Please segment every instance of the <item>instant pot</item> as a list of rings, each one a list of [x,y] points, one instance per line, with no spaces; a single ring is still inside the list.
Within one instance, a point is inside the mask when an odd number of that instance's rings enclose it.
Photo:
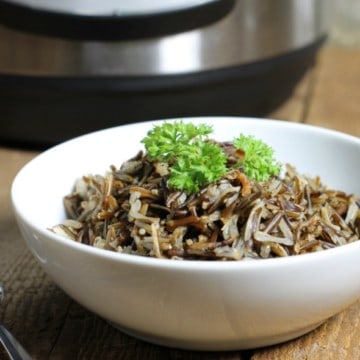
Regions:
[[[313,65],[318,51],[326,36],[328,17],[327,0],[158,0],[104,1],[72,0],[53,1],[47,0],[0,0],[0,141],[7,144],[46,147],[80,134],[107,127],[145,120],[192,116],[221,115],[263,116],[283,102],[309,67]]]

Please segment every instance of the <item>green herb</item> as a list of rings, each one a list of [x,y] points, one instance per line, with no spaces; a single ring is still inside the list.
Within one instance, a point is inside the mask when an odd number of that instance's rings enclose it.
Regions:
[[[220,146],[215,142],[209,141],[206,136],[213,132],[210,125],[201,124],[197,126],[191,123],[185,123],[181,121],[174,122],[164,122],[163,124],[156,126],[148,132],[146,137],[141,141],[144,145],[150,160],[157,161],[167,162],[169,166],[169,177],[168,182],[173,188],[190,193],[198,192],[200,188],[216,181],[220,179],[228,170],[226,166],[227,161],[227,157]],[[240,149],[245,153],[245,157],[237,164],[247,177],[260,181],[266,180],[272,175],[278,175],[280,171],[280,165],[275,161],[273,149],[262,141],[254,138],[253,136],[246,136],[242,134],[232,142],[236,148]]]
[[[159,126],[155,126],[142,141],[151,160],[168,161],[169,165],[170,175],[168,183],[176,189],[192,193],[199,191],[200,187],[216,181],[227,172],[226,163],[226,156],[218,145],[212,142],[206,141],[206,136],[212,132],[212,127],[204,124],[197,126],[191,123],[185,123],[181,121],[170,123],[166,122]]]
[[[271,175],[279,175],[281,168],[280,164],[275,161],[274,156],[274,150],[268,145],[261,140],[257,139],[250,135],[248,137],[242,134],[233,142],[235,147],[242,150],[245,154],[245,158],[240,164],[243,168],[244,173],[250,178],[259,181],[264,181],[268,179]]]
[[[226,156],[222,150],[217,144],[209,142],[204,142],[200,140],[194,142],[191,144],[183,147],[178,155],[174,164],[170,169],[170,173],[169,184],[175,188],[180,190],[184,190],[190,193],[198,192],[201,187],[219,180],[227,171],[226,165]]]
[[[147,136],[142,140],[148,153],[150,159],[155,160],[155,159],[165,161],[178,157],[180,153],[184,152],[187,147],[196,140],[201,140],[205,136],[212,132],[212,127],[204,124],[197,126],[191,123],[185,123],[182,121],[177,121],[172,123],[166,122],[161,125],[155,127],[147,133]]]

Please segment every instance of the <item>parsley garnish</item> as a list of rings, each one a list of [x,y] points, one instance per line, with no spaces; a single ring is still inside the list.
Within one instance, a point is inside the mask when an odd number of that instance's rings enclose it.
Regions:
[[[169,185],[178,190],[194,193],[199,191],[201,187],[205,186],[218,180],[230,170],[226,167],[227,157],[220,145],[207,139],[207,135],[212,134],[212,127],[205,124],[201,124],[197,126],[191,123],[185,123],[181,121],[165,122],[162,124],[154,127],[148,132],[146,137],[141,141],[144,145],[148,156],[151,161],[168,162],[170,175],[168,181]],[[265,181],[272,175],[278,175],[280,171],[280,165],[276,163],[273,156],[274,152],[272,148],[260,140],[258,140],[251,136],[240,135],[233,143],[235,147],[242,150],[245,154],[245,158],[236,165],[250,178],[260,181]]]
[[[281,167],[280,164],[275,161],[274,156],[274,150],[268,145],[261,140],[257,139],[250,135],[248,136],[241,134],[238,138],[234,140],[234,144],[236,148],[241,149],[245,154],[245,159],[239,163],[243,168],[243,172],[250,178],[254,179],[258,181],[265,181],[272,175],[279,175]]]
[[[170,176],[168,183],[176,189],[192,193],[199,191],[200,187],[216,181],[222,177],[226,172],[226,157],[222,150],[217,144],[205,141],[206,136],[212,132],[212,127],[204,124],[197,126],[191,123],[185,123],[181,121],[170,123],[166,122],[159,126],[155,126],[142,141],[144,144],[150,160],[167,161],[170,166]]]
[[[166,122],[159,126],[156,126],[148,132],[146,137],[142,140],[148,153],[150,159],[164,161],[173,160],[180,155],[185,157],[187,148],[194,145],[195,140],[199,141],[212,132],[212,127],[204,124],[197,126],[191,123],[185,123],[182,121],[177,121],[172,123]]]
[[[175,188],[181,190],[185,190],[190,193],[194,193],[199,191],[201,187],[219,180],[227,171],[226,165],[226,156],[220,147],[214,143],[198,140],[188,145],[182,147],[181,151],[178,155],[174,164],[170,169],[170,175],[169,184]]]

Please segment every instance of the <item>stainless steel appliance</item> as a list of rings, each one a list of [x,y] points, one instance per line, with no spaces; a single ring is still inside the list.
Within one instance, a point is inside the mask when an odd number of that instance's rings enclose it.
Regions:
[[[83,0],[64,0],[57,2],[46,0],[0,0],[0,140],[7,143],[45,147],[83,133],[98,129],[136,121],[174,117],[205,115],[241,115],[262,116],[280,104],[290,93],[309,66],[313,65],[318,50],[327,35],[328,3],[324,0],[161,0],[149,2],[145,0],[94,2]]]

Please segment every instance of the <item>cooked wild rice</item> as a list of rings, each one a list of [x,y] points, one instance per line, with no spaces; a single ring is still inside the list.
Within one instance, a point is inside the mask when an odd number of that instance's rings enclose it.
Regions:
[[[360,240],[360,198],[325,187],[318,177],[312,178],[298,174],[292,166],[286,164],[286,172],[284,176],[259,183],[250,180],[238,170],[232,170],[218,182],[208,185],[195,195],[188,195],[184,192],[174,191],[167,186],[168,169],[166,164],[150,162],[143,152],[139,152],[135,157],[126,162],[119,168],[112,166],[106,175],[85,176],[77,181],[73,193],[63,198],[68,218],[62,224],[52,227],[53,231],[81,243],[113,251],[160,258],[183,259],[236,260],[247,258],[266,258],[302,254],[331,248]]]

